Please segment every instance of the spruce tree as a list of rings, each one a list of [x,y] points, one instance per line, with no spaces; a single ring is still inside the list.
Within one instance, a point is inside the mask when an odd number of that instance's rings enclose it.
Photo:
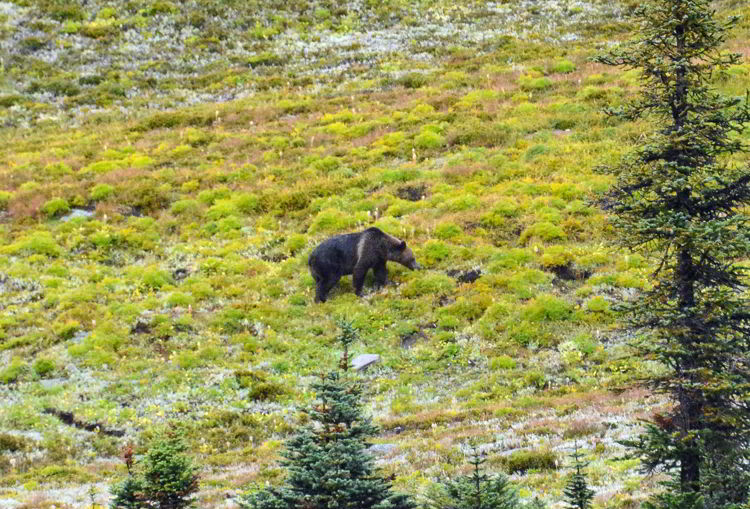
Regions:
[[[111,509],[184,509],[195,506],[194,494],[198,491],[199,468],[186,453],[187,446],[180,435],[170,431],[155,440],[140,462],[134,468],[132,447],[128,446],[124,456],[128,470],[128,477],[121,483],[112,487],[113,499],[110,504]]]
[[[337,326],[341,329],[341,332],[337,338],[337,341],[341,344],[343,351],[339,364],[339,368],[344,371],[349,370],[349,346],[359,338],[359,335],[357,330],[351,322],[343,319],[337,322]]]
[[[253,509],[328,509],[332,508],[351,509],[413,509],[415,505],[408,496],[392,493],[390,483],[375,472],[373,456],[366,450],[369,446],[366,440],[377,433],[377,429],[363,414],[360,402],[361,390],[357,385],[342,378],[337,372],[325,376],[312,386],[317,396],[317,403],[304,411],[309,415],[311,423],[286,442],[281,465],[286,469],[287,474],[283,485],[278,488],[269,488],[246,497],[242,503],[243,507]]]
[[[589,488],[586,479],[586,477],[582,470],[588,465],[581,461],[583,454],[579,452],[577,446],[575,451],[571,456],[574,460],[574,467],[576,471],[568,482],[564,490],[564,495],[569,509],[590,509],[592,506],[592,502],[594,495],[594,491]]]
[[[737,19],[719,21],[708,0],[649,0],[634,12],[638,37],[597,58],[600,63],[639,70],[642,88],[638,98],[612,114],[628,120],[643,119],[655,125],[638,147],[612,170],[617,178],[613,193],[614,224],[618,230],[620,245],[652,257],[655,262],[654,285],[636,301],[627,304],[631,325],[647,332],[635,346],[643,357],[660,361],[665,371],[647,379],[653,390],[670,396],[674,405],[668,413],[652,419],[639,439],[628,442],[648,472],[666,470],[675,473],[671,491],[655,501],[660,506],[725,507],[747,500],[750,433],[750,374],[748,366],[750,315],[746,293],[746,269],[737,263],[750,252],[748,216],[741,209],[750,202],[750,172],[731,156],[747,150],[740,136],[750,118],[748,98],[725,98],[711,85],[731,65],[740,63],[740,56],[720,50]]]
[[[490,477],[483,472],[482,465],[486,462],[486,458],[476,447],[472,447],[472,452],[469,462],[473,467],[471,475],[460,476],[455,479],[449,479],[431,486],[426,495],[426,506],[431,509],[517,509],[521,507],[516,490],[504,475],[500,474]]]

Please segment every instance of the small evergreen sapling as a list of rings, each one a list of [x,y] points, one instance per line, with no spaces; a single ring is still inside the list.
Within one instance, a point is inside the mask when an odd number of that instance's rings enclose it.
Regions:
[[[519,501],[516,490],[504,475],[500,474],[490,477],[483,472],[482,466],[486,460],[485,456],[474,445],[469,462],[473,467],[472,474],[461,476],[455,479],[446,480],[431,486],[426,495],[426,507],[430,509],[518,509],[523,507]],[[531,507],[544,507],[538,505],[534,505]]]
[[[310,418],[311,423],[287,441],[281,464],[287,471],[285,482],[279,488],[269,488],[247,495],[240,504],[244,509],[331,509],[415,509],[415,503],[406,495],[392,493],[390,483],[375,472],[374,459],[367,450],[369,446],[366,440],[377,433],[377,428],[363,414],[361,403],[361,388],[357,385],[335,372],[321,377],[320,381],[311,385],[317,396],[317,402],[304,411]],[[344,347],[341,365],[345,376],[348,366],[348,347],[357,337],[356,330],[347,322],[341,322],[342,333],[338,338]]]
[[[357,330],[350,321],[341,320],[336,323],[342,331],[337,338],[337,341],[343,346],[343,353],[339,363],[340,370],[347,371],[349,368],[349,346],[359,338],[358,332]]]
[[[123,455],[129,474],[125,480],[112,488],[113,499],[110,505],[110,509],[183,509],[195,506],[194,494],[198,491],[199,468],[186,453],[187,446],[179,434],[167,434],[154,441],[141,462],[134,466],[132,446],[128,446]]]
[[[565,488],[564,493],[568,509],[590,509],[592,506],[592,502],[595,492],[588,487],[585,474],[583,470],[588,464],[581,461],[583,454],[579,452],[577,446],[575,451],[571,456],[574,460],[574,466],[576,471],[568,482]]]

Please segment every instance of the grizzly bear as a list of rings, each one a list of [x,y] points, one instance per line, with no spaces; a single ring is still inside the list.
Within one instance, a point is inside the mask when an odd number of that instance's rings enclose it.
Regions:
[[[308,266],[316,284],[315,302],[325,302],[329,291],[334,287],[342,276],[352,274],[356,296],[361,296],[366,272],[373,268],[376,287],[385,286],[387,279],[386,261],[396,261],[412,270],[420,268],[410,248],[406,247],[406,242],[383,232],[379,228],[371,227],[361,232],[339,235],[327,239],[313,250],[308,259]]]

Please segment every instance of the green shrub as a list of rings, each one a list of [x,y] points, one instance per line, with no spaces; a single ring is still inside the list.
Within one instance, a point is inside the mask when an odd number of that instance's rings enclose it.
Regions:
[[[398,84],[406,88],[411,89],[417,89],[422,87],[428,84],[429,82],[428,76],[426,74],[417,72],[410,72],[400,77],[397,81]]]
[[[543,144],[536,144],[527,150],[524,156],[524,161],[530,161],[534,160],[537,156],[545,154],[549,150],[547,146]]]
[[[200,204],[197,200],[193,199],[185,199],[174,202],[170,208],[171,213],[175,215],[197,215],[200,210]]]
[[[115,191],[114,187],[108,184],[96,184],[92,189],[90,193],[90,198],[95,201],[100,201],[105,200],[113,196]]]
[[[284,246],[285,251],[291,255],[294,255],[303,249],[307,246],[307,239],[305,235],[299,234],[293,234],[286,239]]]
[[[566,234],[560,227],[545,221],[543,222],[535,223],[524,230],[518,240],[524,245],[530,238],[536,238],[545,241],[563,240],[567,238]]]
[[[105,174],[121,168],[125,167],[125,162],[121,160],[104,160],[92,163],[80,169],[78,173],[85,174],[89,173],[100,174]]]
[[[149,289],[157,290],[164,286],[173,282],[171,276],[167,271],[152,267],[144,270],[141,280],[142,285]]]
[[[62,162],[58,162],[56,163],[50,163],[44,167],[44,171],[47,175],[55,177],[60,177],[66,175],[72,174],[73,172],[72,168],[68,165]]]
[[[439,206],[443,210],[451,212],[456,212],[473,209],[477,208],[480,204],[479,199],[473,194],[469,193],[465,193],[460,196],[443,201]]]
[[[238,211],[236,204],[231,200],[223,199],[215,202],[215,204],[209,208],[205,215],[206,218],[213,221],[236,214]]]
[[[195,299],[190,295],[184,293],[178,292],[173,292],[167,299],[167,305],[170,307],[186,307],[195,303]]]
[[[66,341],[74,337],[75,333],[82,327],[78,321],[71,320],[61,324],[54,326],[54,331],[57,337],[62,341]]]
[[[514,452],[508,456],[499,457],[499,461],[509,474],[516,474],[514,473],[524,474],[530,470],[557,470],[558,460],[557,454],[552,451],[546,450],[523,450]]]
[[[486,339],[491,340],[496,338],[505,328],[505,323],[510,315],[511,309],[505,302],[496,302],[489,306],[476,324],[478,332]]]
[[[448,259],[451,255],[452,251],[450,247],[442,242],[435,240],[428,240],[425,244],[418,256],[420,264],[427,266],[432,266],[443,260]]]
[[[8,95],[0,95],[0,107],[5,108],[9,108],[15,105],[23,102],[23,96],[15,94],[10,94]]]
[[[455,125],[446,133],[446,143],[449,145],[489,147],[496,147],[504,145],[512,136],[512,130],[507,126],[498,122],[484,122],[474,117],[461,124]]]
[[[578,350],[584,354],[587,355],[593,354],[597,347],[597,343],[595,339],[589,334],[582,333],[578,335],[572,340]]]
[[[607,101],[613,98],[623,91],[617,87],[613,87],[611,86],[607,88],[589,85],[580,90],[577,95],[581,100],[594,102],[599,101]]]
[[[495,201],[492,210],[481,217],[481,221],[484,226],[493,227],[500,227],[505,225],[507,219],[518,216],[520,212],[520,208],[517,202],[511,198],[503,197]]]
[[[9,203],[13,196],[14,195],[10,192],[6,191],[0,191],[0,210],[7,210],[8,206]]]
[[[608,301],[604,297],[600,296],[596,296],[586,301],[586,307],[588,311],[599,313],[604,313],[610,311],[610,305]]]
[[[115,18],[117,13],[116,9],[115,9],[111,7],[104,7],[99,10],[96,16],[99,19],[110,19]]]
[[[564,267],[573,262],[574,257],[570,251],[570,247],[560,246],[551,246],[546,248],[541,260],[541,265],[546,268]]]
[[[546,77],[534,77],[527,75],[522,75],[519,79],[519,84],[522,90],[531,91],[538,91],[547,89],[553,86],[553,81]]]
[[[42,211],[47,217],[52,218],[60,216],[65,214],[70,211],[70,207],[66,199],[60,198],[53,198],[45,203],[42,207]]]
[[[5,247],[0,247],[0,252],[4,252],[10,254],[35,254],[44,255],[52,257],[58,257],[61,253],[61,249],[49,232],[34,232],[20,238],[17,242]]]
[[[250,193],[243,193],[234,197],[233,200],[237,209],[244,214],[251,214],[261,212],[263,209],[261,199],[257,195]]]
[[[556,73],[570,73],[575,71],[576,67],[574,63],[568,60],[564,59],[556,62],[552,67],[552,71]]]
[[[507,329],[507,335],[510,340],[522,346],[527,346],[531,343],[538,343],[541,338],[541,333],[537,324],[524,320],[518,321],[517,319],[514,319],[506,321],[505,326]]]
[[[310,233],[325,232],[336,232],[348,229],[354,226],[359,222],[365,222],[367,218],[366,212],[349,213],[336,209],[330,208],[319,212],[313,220],[309,230]]]
[[[512,369],[516,367],[516,361],[512,358],[506,355],[503,355],[490,359],[490,369],[495,370],[507,370]]]
[[[0,453],[10,452],[10,453],[30,450],[33,445],[34,444],[24,437],[13,435],[8,433],[0,432]]]
[[[7,384],[17,381],[20,376],[26,371],[26,365],[21,359],[16,357],[11,362],[6,368],[0,371],[0,383]]]
[[[218,231],[224,233],[232,231],[241,229],[244,223],[236,216],[232,215],[222,219],[218,221]]]
[[[526,320],[534,322],[545,321],[555,321],[567,319],[571,317],[573,309],[572,305],[556,296],[540,294],[525,306],[522,312],[522,317]]]
[[[435,295],[435,296],[449,292],[455,287],[455,281],[447,275],[441,274],[426,274],[411,280],[402,290],[402,295],[406,297],[416,297],[426,295]]]
[[[42,358],[35,361],[33,365],[33,371],[39,376],[43,378],[53,372],[56,368],[55,362],[51,359]]]
[[[446,240],[454,238],[459,236],[463,233],[460,227],[452,223],[442,223],[435,228],[435,236],[442,240]]]
[[[240,386],[249,389],[248,394],[248,398],[254,401],[275,401],[280,397],[289,393],[288,389],[282,384],[271,380],[267,373],[260,371],[236,371],[235,376]]]
[[[19,41],[19,45],[25,50],[33,52],[43,48],[47,45],[47,41],[43,39],[36,37],[28,37]]]
[[[428,150],[437,148],[442,146],[445,142],[444,138],[439,134],[429,130],[425,130],[415,137],[414,142],[415,147]]]

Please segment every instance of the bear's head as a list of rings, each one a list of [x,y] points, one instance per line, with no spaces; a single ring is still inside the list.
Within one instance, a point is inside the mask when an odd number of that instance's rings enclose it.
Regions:
[[[412,270],[420,269],[421,267],[418,262],[417,262],[411,249],[407,247],[406,242],[402,240],[390,249],[389,248],[388,259],[398,263]]]

